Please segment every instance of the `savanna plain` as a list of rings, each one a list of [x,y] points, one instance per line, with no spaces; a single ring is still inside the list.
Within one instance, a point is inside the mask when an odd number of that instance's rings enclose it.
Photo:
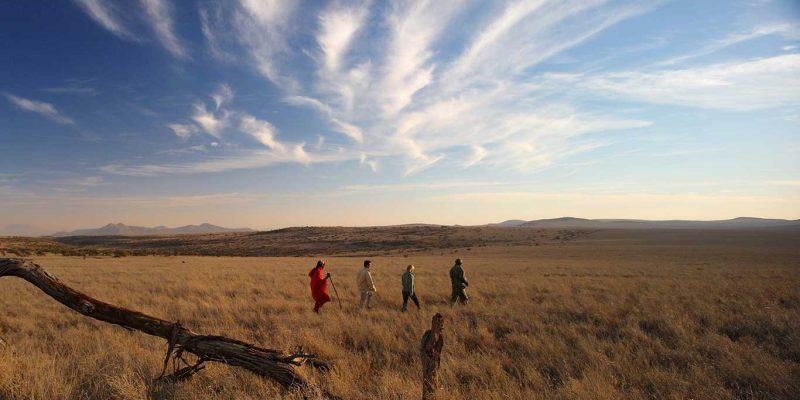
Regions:
[[[363,252],[333,252],[287,257],[255,257],[171,255],[122,256],[67,256],[43,253],[29,257],[68,285],[98,299],[182,324],[195,331],[228,336],[269,348],[291,351],[299,346],[331,362],[333,368],[325,374],[305,366],[298,369],[314,385],[345,399],[420,399],[421,387],[419,341],[436,311],[445,317],[440,399],[800,399],[800,232],[793,230],[713,231],[608,230],[561,235],[559,240],[544,240],[534,243],[490,241],[474,247],[450,246]],[[301,397],[245,370],[214,363],[186,382],[154,383],[161,370],[166,347],[164,340],[99,322],[69,310],[23,280],[6,277],[0,279],[0,399],[292,399]],[[319,315],[313,313],[307,274],[317,259],[325,259],[341,300],[327,304]],[[364,258],[371,258],[378,293],[372,310],[358,310],[355,276]],[[448,270],[457,256],[463,258],[471,304],[450,307]],[[401,313],[400,277],[407,264],[416,264],[416,286],[423,308]]]

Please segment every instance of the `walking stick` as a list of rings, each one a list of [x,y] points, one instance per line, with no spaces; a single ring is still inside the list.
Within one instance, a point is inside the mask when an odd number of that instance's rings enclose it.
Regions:
[[[335,294],[337,298],[337,301],[340,306],[340,310],[342,308],[341,301],[337,291],[334,283],[332,279],[332,276],[329,276],[328,278],[334,290]]]

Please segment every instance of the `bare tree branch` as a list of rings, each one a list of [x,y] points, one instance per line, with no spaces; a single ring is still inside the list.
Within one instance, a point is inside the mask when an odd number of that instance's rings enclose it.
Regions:
[[[170,348],[165,364],[174,348],[178,358],[185,351],[193,354],[203,361],[213,361],[247,369],[260,376],[272,379],[286,389],[294,389],[305,390],[309,388],[308,382],[296,372],[294,367],[302,364],[307,361],[313,366],[322,369],[328,368],[327,364],[319,360],[314,360],[315,356],[301,351],[294,354],[286,354],[277,350],[262,348],[240,341],[221,336],[204,335],[193,332],[177,323],[167,321],[132,310],[119,307],[100,301],[70,288],[35,263],[20,259],[0,258],[0,277],[13,276],[26,280],[57,301],[79,313],[94,319],[162,338],[168,341]],[[174,378],[185,378],[202,369],[202,361],[194,366],[174,374]],[[335,396],[325,394],[326,398],[335,398]]]

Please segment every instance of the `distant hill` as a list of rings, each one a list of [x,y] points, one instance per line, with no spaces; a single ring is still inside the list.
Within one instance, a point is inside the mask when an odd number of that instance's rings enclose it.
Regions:
[[[526,223],[528,221],[522,220],[509,220],[498,223],[494,223],[488,225],[490,226],[499,227],[514,227],[519,226]]]
[[[198,225],[189,225],[173,228],[169,228],[164,226],[150,227],[131,226],[120,223],[110,223],[102,227],[94,229],[83,229],[67,232],[59,232],[49,235],[53,237],[82,236],[141,236],[164,235],[199,234],[239,232],[252,232],[253,230],[246,228],[226,228],[206,223]]]
[[[384,254],[457,249],[471,252],[487,246],[536,246],[559,245],[585,237],[586,232],[573,232],[565,233],[560,230],[479,227],[432,226],[426,225],[406,225],[402,226],[358,227],[291,227],[267,231],[217,234],[138,236],[76,236],[49,238],[33,238],[33,243],[26,244],[25,238],[5,241],[0,239],[0,253],[6,247],[18,253],[46,248],[52,248],[63,254],[113,254],[116,250],[132,255],[161,254],[255,256],[367,255],[372,256]]]
[[[320,256],[347,255],[351,256],[406,255],[419,252],[442,255],[458,253],[462,256],[479,252],[484,248],[531,247],[563,246],[573,243],[609,243],[615,241],[655,245],[679,244],[688,245],[697,244],[727,246],[783,247],[788,242],[796,245],[800,239],[800,224],[796,221],[788,225],[772,222],[780,226],[773,228],[765,227],[763,221],[741,220],[722,223],[748,226],[740,229],[713,229],[721,223],[711,223],[712,229],[658,229],[646,229],[649,221],[603,220],[585,220],[574,218],[543,221],[554,226],[547,228],[522,227],[469,226],[313,227],[285,228],[267,231],[202,234],[127,236],[118,235],[47,237],[0,237],[0,254],[16,254],[23,257],[32,254],[53,253],[67,255],[153,255],[256,256]],[[591,224],[590,228],[565,228],[563,223]],[[637,229],[603,229],[625,224],[635,224]]]
[[[741,229],[794,227],[800,229],[800,220],[770,219],[747,217],[742,217],[726,220],[704,221],[682,220],[665,220],[661,221],[630,219],[588,219],[569,217],[561,217],[563,218],[546,219],[527,221],[511,220],[496,224],[490,224],[490,226],[508,226],[543,228],[584,228],[601,229]]]

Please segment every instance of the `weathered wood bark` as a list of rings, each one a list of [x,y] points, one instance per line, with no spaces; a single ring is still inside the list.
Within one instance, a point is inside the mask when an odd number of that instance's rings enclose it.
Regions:
[[[431,329],[426,331],[422,337],[420,350],[422,366],[423,388],[422,396],[423,400],[435,399],[437,389],[439,385],[438,371],[440,364],[440,360],[443,344],[443,337],[442,333],[444,317],[438,313],[432,317]]]
[[[32,262],[19,259],[0,258],[0,277],[11,276],[22,278],[35,286],[57,301],[78,312],[91,318],[166,339],[178,357],[184,351],[194,354],[202,360],[219,362],[247,369],[260,376],[272,379],[287,389],[304,389],[308,387],[307,382],[293,369],[307,361],[315,367],[328,367],[324,362],[314,359],[314,355],[299,352],[291,355],[275,350],[262,348],[240,341],[221,336],[204,335],[193,332],[179,324],[106,303],[74,290],[61,282],[38,265]]]

